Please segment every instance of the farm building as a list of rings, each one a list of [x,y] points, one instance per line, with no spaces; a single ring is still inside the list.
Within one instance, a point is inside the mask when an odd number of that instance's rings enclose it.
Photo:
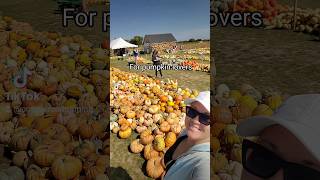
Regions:
[[[155,50],[155,47],[158,51],[162,51],[164,50],[174,48],[172,47],[176,46],[176,41],[177,41],[174,36],[170,33],[165,33],[167,34],[155,34],[145,35],[143,42],[144,48],[144,52],[149,53],[151,53],[154,48]]]

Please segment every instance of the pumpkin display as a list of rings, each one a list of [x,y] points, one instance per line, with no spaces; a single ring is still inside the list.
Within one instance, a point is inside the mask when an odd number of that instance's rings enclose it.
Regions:
[[[63,155],[54,160],[54,161],[52,164],[51,168],[53,176],[57,179],[72,179],[78,176],[80,173],[82,169],[82,164],[81,160],[72,156],[64,155]]]
[[[95,179],[97,175],[105,175],[108,162],[107,157],[100,154],[109,154],[110,150],[107,128],[108,120],[106,111],[108,96],[107,84],[109,80],[108,73],[105,69],[108,50],[93,47],[91,43],[79,35],[65,36],[55,32],[35,32],[29,24],[16,21],[11,18],[0,16],[0,29],[6,31],[0,32],[0,56],[3,60],[0,64],[0,79],[2,83],[0,87],[0,153],[3,157],[0,164],[0,179],[23,179],[34,180],[57,179],[81,179],[80,172],[85,175],[85,179]],[[137,100],[124,98],[118,106],[114,123],[120,118],[128,118],[129,129],[135,129],[136,111],[130,108],[134,105],[144,106],[144,98]],[[10,80],[17,75],[24,65],[27,69],[26,86],[18,87]],[[98,166],[102,170],[97,173],[93,170],[83,169],[81,160],[92,162],[89,156],[95,153],[99,156],[92,167]],[[127,115],[119,112],[124,103],[127,107]],[[150,95],[152,103],[157,105],[157,95]],[[121,90],[130,90],[127,86],[123,86]],[[128,76],[122,80],[131,80]],[[112,95],[109,99],[116,99]],[[142,111],[147,111],[148,107]]]
[[[150,158],[147,162],[147,164],[146,168],[148,176],[152,178],[156,179],[160,177],[164,171],[164,169],[161,164],[161,157],[156,157],[151,159]]]
[[[143,151],[144,145],[140,143],[140,139],[136,139],[132,141],[130,145],[130,148],[131,152],[135,153],[139,153]]]
[[[282,104],[282,98],[279,93],[268,90],[262,95],[259,91],[250,85],[246,84],[241,86],[240,90],[232,89],[230,90],[229,97],[222,101],[221,97],[215,97],[213,105],[213,116],[219,112],[221,107],[226,111],[231,111],[231,121],[229,112],[229,120],[222,122],[215,121],[212,125],[210,142],[211,144],[211,170],[213,173],[211,179],[213,175],[217,179],[241,179],[242,164],[241,166],[242,158],[242,138],[237,135],[236,131],[238,124],[252,116],[271,116],[274,110],[270,107],[277,108]],[[257,137],[245,137],[253,141],[256,141]],[[224,103],[230,100],[234,103]]]

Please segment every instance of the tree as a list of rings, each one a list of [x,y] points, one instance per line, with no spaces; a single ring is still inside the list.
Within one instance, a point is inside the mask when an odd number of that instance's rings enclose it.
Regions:
[[[202,39],[198,39],[195,41],[202,41]]]
[[[192,38],[193,39],[189,39],[189,42],[195,42],[196,40]]]
[[[143,37],[139,36],[134,36],[134,38],[129,41],[130,43],[138,45],[142,45]]]

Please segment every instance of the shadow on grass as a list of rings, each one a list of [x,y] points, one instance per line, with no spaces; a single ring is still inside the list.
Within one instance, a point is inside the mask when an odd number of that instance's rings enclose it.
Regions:
[[[126,170],[121,167],[116,167],[118,168],[112,167],[110,169],[110,179],[117,180],[133,180],[129,174],[128,174]]]

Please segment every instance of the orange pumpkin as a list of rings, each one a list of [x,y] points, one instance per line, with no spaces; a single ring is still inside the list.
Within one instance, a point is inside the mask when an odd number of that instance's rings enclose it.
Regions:
[[[159,156],[159,152],[154,149],[152,144],[149,144],[145,146],[144,149],[144,158],[147,160],[154,158]]]
[[[144,145],[151,144],[154,139],[154,138],[151,131],[148,129],[144,130],[140,135],[140,142]]]
[[[165,138],[165,143],[166,147],[171,147],[176,141],[176,134],[174,132],[171,132],[167,133],[167,134]]]
[[[55,117],[49,116],[42,116],[42,117],[35,119],[32,126],[33,126],[33,128],[43,133],[49,126],[53,124]]]
[[[64,146],[60,141],[56,140],[50,140],[41,145],[38,146],[34,151],[34,159],[37,164],[41,166],[51,166],[52,162],[60,155],[63,155],[65,151]]]
[[[140,142],[140,139],[135,139],[135,140],[131,142],[130,147],[131,152],[135,153],[139,153],[142,152],[142,151],[144,147]]]
[[[160,101],[166,103],[168,101],[168,97],[165,95],[161,95],[160,97]]]
[[[81,160],[75,157],[67,155],[63,155],[54,160],[54,161],[52,164],[51,169],[53,176],[57,179],[71,179],[75,178],[80,175],[81,169],[82,171],[82,164]]]
[[[160,130],[165,133],[170,131],[170,125],[167,121],[163,121],[160,125]]]
[[[148,176],[154,179],[156,179],[160,177],[164,171],[164,169],[161,164],[161,157],[156,157],[154,158],[153,158],[147,161],[147,165],[146,168]]]

